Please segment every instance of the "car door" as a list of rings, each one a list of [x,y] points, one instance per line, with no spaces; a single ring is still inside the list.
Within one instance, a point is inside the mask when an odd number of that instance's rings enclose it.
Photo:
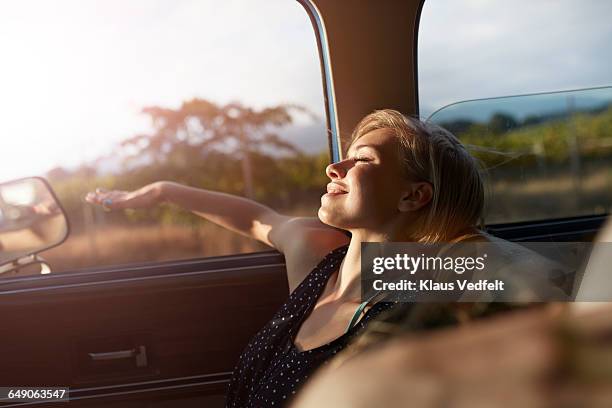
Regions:
[[[49,275],[26,268],[1,276],[0,285],[0,385],[26,387],[68,387],[71,406],[222,406],[233,367],[250,337],[269,319],[289,294],[283,255],[265,245],[224,230],[182,210],[164,205],[150,210],[107,212],[82,201],[85,193],[99,187],[128,190],[162,179],[247,196],[288,214],[314,216],[325,185],[324,169],[331,155],[317,42],[308,13],[298,2],[285,1],[233,4],[221,2],[161,2],[155,5],[89,2],[59,2],[53,8],[40,1],[31,8],[21,5],[2,5],[3,25],[16,43],[0,42],[11,58],[8,67],[19,85],[2,82],[10,97],[20,100],[30,83],[40,87],[40,98],[49,101],[49,110],[73,123],[66,127],[42,111],[40,121],[48,120],[47,134],[57,140],[44,156],[29,132],[16,133],[6,151],[16,157],[11,167],[22,172],[43,171],[68,215],[72,232],[65,243],[41,254],[53,268]],[[49,58],[47,71],[33,69],[21,75],[30,58]],[[12,401],[7,406],[40,405],[41,401]],[[143,120],[151,123],[142,134],[135,130]],[[79,92],[90,101],[78,103],[72,99]],[[15,106],[12,116],[26,115]],[[178,127],[170,121],[181,115]],[[53,152],[64,144],[64,153]]]
[[[2,384],[26,386],[70,386],[70,401],[94,401],[102,404],[133,399],[138,401],[193,396],[213,396],[210,401],[218,401],[224,394],[231,371],[239,353],[253,333],[266,322],[287,294],[283,257],[277,253],[270,251],[238,256],[143,264],[67,273],[55,273],[42,277],[4,279],[1,290],[3,322],[2,335]]]

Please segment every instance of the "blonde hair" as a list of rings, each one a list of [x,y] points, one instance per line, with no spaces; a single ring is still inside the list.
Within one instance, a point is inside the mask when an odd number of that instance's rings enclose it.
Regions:
[[[430,243],[447,241],[456,237],[468,228],[478,224],[484,210],[484,184],[479,163],[466,149],[454,135],[442,127],[403,115],[397,111],[389,109],[375,111],[362,119],[356,127],[351,137],[351,144],[365,134],[378,129],[391,129],[400,143],[400,155],[405,176],[416,181],[426,181],[432,185],[433,195],[431,202],[423,208],[426,214],[420,227],[421,232],[414,239],[419,242]]]

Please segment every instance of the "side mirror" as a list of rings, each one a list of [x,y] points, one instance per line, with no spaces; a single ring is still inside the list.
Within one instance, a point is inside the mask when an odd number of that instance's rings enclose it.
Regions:
[[[36,177],[31,177],[12,181],[0,184],[0,274],[12,271],[32,263],[42,263],[41,273],[49,273],[50,271],[45,261],[36,254],[58,245],[65,241],[69,233],[69,226],[66,214],[46,180]]]

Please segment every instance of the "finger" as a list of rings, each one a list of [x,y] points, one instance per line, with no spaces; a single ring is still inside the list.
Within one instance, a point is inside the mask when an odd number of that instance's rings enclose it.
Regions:
[[[88,192],[90,193],[87,193],[85,197],[84,196],[85,201],[93,204],[98,204],[99,202],[97,194],[93,192]]]
[[[86,197],[87,200],[95,204],[101,204],[103,200],[109,196],[109,193],[90,192]]]
[[[109,191],[108,190],[104,188],[96,188],[95,192],[99,194],[101,193],[105,193]]]
[[[104,199],[109,198],[110,193],[89,192],[85,197],[85,201],[89,202],[89,203],[101,205]]]
[[[128,195],[123,191],[112,191],[102,196],[102,203],[108,208],[113,210],[118,209],[124,209],[130,207]]]

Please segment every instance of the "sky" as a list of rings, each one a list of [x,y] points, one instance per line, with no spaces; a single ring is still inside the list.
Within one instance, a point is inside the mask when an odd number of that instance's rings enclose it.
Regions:
[[[612,25],[610,21],[612,2],[605,0],[432,0],[425,2],[421,17],[418,46],[420,115],[425,118],[438,109],[448,104],[464,100],[612,85]]]
[[[23,176],[39,175],[56,166],[72,167],[110,153],[117,142],[151,128],[141,109],[149,105],[177,107],[185,100],[198,96],[221,104],[236,100],[257,108],[282,103],[296,103],[306,106],[323,120],[324,113],[322,83],[314,33],[305,10],[294,0],[19,0],[0,0],[0,149],[3,159],[0,169],[0,182]],[[612,85],[612,26],[607,18],[612,14],[612,2],[595,0],[514,0],[428,0],[423,9],[419,37],[419,91],[422,117],[449,103],[467,99],[608,85]]]
[[[24,0],[19,2],[0,0],[0,144],[4,159],[0,171],[0,181],[23,176],[40,174],[57,165],[70,166],[110,153],[116,142],[151,128],[147,118],[139,112],[143,106],[158,105],[177,108],[183,100],[200,97],[220,103],[238,101],[259,108],[280,103],[300,103],[324,119],[323,94],[315,37],[306,13],[297,2],[285,0],[248,1],[172,0]]]

